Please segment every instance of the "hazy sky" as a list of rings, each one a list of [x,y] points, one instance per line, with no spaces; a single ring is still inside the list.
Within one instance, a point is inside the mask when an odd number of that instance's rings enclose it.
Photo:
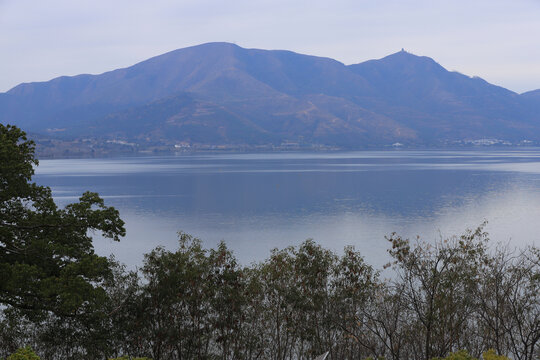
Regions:
[[[242,0],[0,0],[0,93],[22,82],[49,80],[57,76],[84,73],[98,73],[130,65],[150,57],[175,49],[212,41],[228,41],[248,48],[285,49],[308,54],[331,57],[348,64],[379,58],[404,48],[413,53],[432,57],[447,69],[481,77],[492,83],[520,92],[540,88],[540,0]]]

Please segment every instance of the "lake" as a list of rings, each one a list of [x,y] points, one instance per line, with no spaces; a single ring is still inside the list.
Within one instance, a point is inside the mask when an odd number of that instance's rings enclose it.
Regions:
[[[295,245],[310,237],[326,247],[339,251],[346,245],[353,245],[364,254],[369,263],[379,266],[388,261],[386,236],[394,232],[410,238],[420,234],[426,241],[461,233],[468,228],[475,228],[485,220],[489,222],[486,228],[493,240],[515,247],[540,244],[540,149],[412,151],[400,150],[343,152],[244,154],[202,154],[91,159],[65,159],[41,160],[34,181],[51,187],[58,203],[64,205],[77,199],[86,190],[98,192],[108,204],[117,208],[126,222],[127,236],[119,243],[97,237],[95,241],[97,252],[104,255],[112,253],[121,261],[132,267],[141,265],[144,253],[160,245],[172,250],[176,248],[178,231],[183,231],[201,238],[206,246],[211,247],[223,239],[244,265],[268,257],[271,248]]]

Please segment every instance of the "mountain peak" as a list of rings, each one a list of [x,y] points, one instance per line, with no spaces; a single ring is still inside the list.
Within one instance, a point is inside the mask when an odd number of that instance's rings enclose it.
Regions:
[[[370,77],[376,74],[396,77],[424,77],[430,74],[436,74],[441,75],[448,72],[447,70],[430,57],[416,55],[407,51],[403,47],[400,51],[386,56],[380,59],[376,59],[348,66],[359,75]]]
[[[407,51],[402,48],[401,50],[395,53],[386,56],[378,60],[384,62],[407,62],[411,63],[413,62],[418,63],[431,64],[435,64],[440,66],[435,60],[429,57],[425,56],[417,55]]]
[[[209,49],[213,50],[234,49],[241,49],[241,47],[234,43],[226,42],[206,42],[208,43],[204,43],[195,45],[189,47],[181,48],[174,50],[175,51],[179,51],[191,49]]]

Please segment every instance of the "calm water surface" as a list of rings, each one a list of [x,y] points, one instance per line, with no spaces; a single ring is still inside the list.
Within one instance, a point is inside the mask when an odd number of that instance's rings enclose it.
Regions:
[[[106,199],[106,203],[119,209],[127,225],[127,237],[119,243],[96,237],[96,250],[102,254],[114,253],[118,259],[132,266],[140,265],[144,253],[159,245],[175,250],[177,242],[176,232],[181,230],[202,238],[206,246],[213,246],[223,239],[244,264],[266,258],[272,248],[298,244],[309,237],[337,251],[350,244],[362,252],[371,264],[380,265],[387,261],[385,235],[395,232],[410,237],[421,235],[426,241],[461,233],[467,228],[474,228],[487,219],[489,223],[487,229],[493,240],[508,243],[512,246],[540,245],[540,149],[520,149],[516,150],[434,151],[370,151],[364,152],[189,155],[103,159],[74,159],[42,160],[36,172],[35,182],[52,187],[56,200],[61,204],[72,202],[85,190],[96,191]]]

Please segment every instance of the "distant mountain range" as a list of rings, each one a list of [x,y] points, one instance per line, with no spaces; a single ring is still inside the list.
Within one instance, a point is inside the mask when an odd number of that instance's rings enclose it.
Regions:
[[[18,125],[27,131],[47,137],[92,144],[105,143],[130,146],[166,148],[251,147],[321,147],[362,148],[395,144],[432,146],[487,141],[517,144],[525,140],[540,144],[540,90],[519,94],[489,83],[482,79],[448,71],[432,59],[401,51],[384,58],[347,66],[333,59],[299,54],[288,51],[245,49],[230,43],[209,43],[177,50],[144,61],[130,67],[95,75],[60,77],[47,82],[23,83],[0,95],[0,122]]]

